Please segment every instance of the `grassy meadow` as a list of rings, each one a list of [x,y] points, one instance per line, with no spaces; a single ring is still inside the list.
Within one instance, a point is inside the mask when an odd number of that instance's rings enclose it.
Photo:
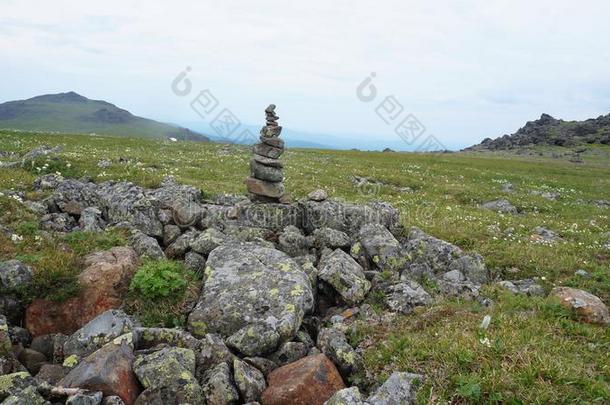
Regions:
[[[317,188],[324,188],[332,197],[361,202],[375,200],[387,201],[400,210],[404,226],[417,226],[430,234],[482,255],[494,275],[502,279],[536,278],[547,289],[560,285],[582,288],[610,303],[610,245],[610,207],[594,203],[599,200],[610,200],[610,146],[589,146],[581,155],[582,163],[572,162],[562,148],[540,148],[532,155],[468,153],[423,154],[293,149],[284,154],[287,193],[297,200]],[[610,328],[580,324],[553,300],[513,296],[490,285],[483,292],[496,303],[488,308],[472,302],[441,300],[408,316],[396,316],[381,324],[372,324],[364,319],[355,321],[349,333],[351,341],[363,348],[367,371],[361,378],[384,380],[394,369],[418,372],[428,376],[418,396],[419,403],[578,403],[610,403]],[[40,144],[63,145],[62,163],[23,169],[0,169],[0,191],[10,189],[25,191],[31,200],[45,197],[32,191],[32,183],[38,174],[56,172],[75,177],[90,176],[94,181],[127,180],[152,188],[170,174],[180,182],[199,187],[205,195],[246,192],[243,182],[249,171],[250,152],[248,147],[207,143],[188,143],[113,137],[23,133],[0,130],[0,150],[23,153]],[[2,194],[0,198],[0,222],[12,230],[13,236],[0,234],[0,261],[17,257],[34,265],[40,287],[34,294],[61,299],[76,287],[70,283],[83,255],[96,249],[125,243],[125,236],[115,231],[97,235],[77,234],[56,240],[46,240],[37,234],[36,218],[14,199]],[[518,215],[500,214],[482,209],[479,204],[504,197],[520,210]],[[563,240],[554,244],[536,243],[531,236],[538,225],[557,232]],[[484,315],[491,315],[491,326],[484,332],[478,328]],[[355,186],[353,175],[370,179],[366,186]],[[557,200],[544,199],[542,192],[559,193]],[[97,167],[102,158],[113,162],[107,169]],[[513,193],[502,192],[505,182],[513,184]],[[575,276],[576,269],[585,269],[591,277]]]

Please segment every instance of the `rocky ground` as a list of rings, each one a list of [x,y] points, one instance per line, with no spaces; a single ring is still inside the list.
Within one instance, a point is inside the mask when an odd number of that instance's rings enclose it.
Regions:
[[[538,120],[530,121],[512,135],[504,135],[495,139],[485,138],[480,144],[467,148],[473,150],[509,150],[532,145],[555,145],[565,147],[588,144],[610,144],[610,114],[593,119],[582,121],[566,121],[555,118],[547,114],[542,114]]]
[[[428,322],[420,313],[440,302],[468,302],[481,308],[503,307],[488,290],[493,289],[517,297],[553,300],[574,319],[574,324],[595,325],[602,330],[610,323],[607,307],[600,298],[581,289],[559,286],[550,290],[540,278],[507,277],[486,265],[485,258],[404,223],[397,208],[384,202],[352,203],[333,198],[320,188],[292,203],[253,203],[241,196],[219,194],[205,199],[200,190],[167,178],[155,189],[124,181],[97,181],[51,174],[37,176],[30,191],[3,190],[3,197],[32,217],[29,229],[11,229],[8,218],[3,230],[15,245],[28,232],[43,241],[62,240],[77,242],[57,245],[56,255],[70,255],[81,248],[82,258],[74,261],[72,278],[58,279],[54,289],[64,291],[69,279],[75,287],[58,298],[57,291],[31,294],[40,287],[40,270],[24,255],[0,262],[0,347],[0,399],[2,403],[131,404],[230,404],[259,402],[263,404],[409,404],[415,401],[421,387],[438,376],[390,368],[381,382],[371,373],[367,351],[375,342],[356,336],[363,326],[383,331],[398,317]],[[479,208],[503,215],[524,215],[507,198],[485,201]],[[530,243],[554,246],[563,242],[560,234],[541,226],[531,230]],[[58,149],[42,147],[12,158],[11,171],[40,156],[59,153]],[[478,327],[478,343],[484,348],[494,344],[487,334],[492,318],[486,315]],[[120,234],[101,249],[84,249],[89,241],[79,240],[80,235],[101,239]],[[515,190],[503,182],[503,192],[509,197]],[[549,192],[540,198],[552,200],[562,197]],[[591,277],[584,269],[579,277]]]

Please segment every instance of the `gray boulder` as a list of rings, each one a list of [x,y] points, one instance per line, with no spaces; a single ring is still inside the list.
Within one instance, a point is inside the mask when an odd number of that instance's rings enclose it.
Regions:
[[[80,393],[73,395],[69,396],[65,404],[68,405],[100,405],[102,401],[103,397],[103,392],[88,392],[86,393]]]
[[[349,305],[355,305],[361,302],[365,297],[371,287],[371,283],[365,277],[362,267],[349,255],[340,249],[336,249],[335,251],[325,256],[320,260],[318,277],[333,287],[340,295],[343,300]]]
[[[384,288],[385,294],[385,300],[386,304],[390,310],[405,314],[412,312],[413,308],[417,306],[422,306],[429,305],[432,301],[431,297],[416,281],[405,281],[394,284],[392,284]]]
[[[19,289],[25,288],[31,284],[33,276],[33,270],[27,265],[17,260],[8,260],[10,261],[0,262],[0,292],[14,292]]]
[[[470,281],[476,284],[480,284],[489,280],[488,271],[483,261],[482,257],[477,254],[467,254],[458,247],[447,242],[428,235],[417,228],[412,228],[404,247],[410,258],[406,268],[402,274],[409,277],[418,278],[428,278],[433,279],[450,271],[457,270],[465,276],[466,280]]]
[[[511,204],[508,200],[504,199],[500,199],[491,201],[482,204],[482,208],[500,213],[517,214],[518,212],[517,208]]]
[[[190,247],[193,251],[202,255],[207,256],[217,247],[225,243],[227,236],[220,231],[216,229],[212,228],[208,228],[202,232],[191,242]]]
[[[186,232],[178,237],[171,245],[166,248],[165,253],[166,256],[171,259],[182,259],[190,248],[192,243],[197,238],[199,234],[197,231],[192,230]]]
[[[324,403],[324,405],[364,405],[366,404],[363,399],[358,387],[353,387],[349,388],[345,388],[336,392],[333,396]]]
[[[331,228],[326,227],[317,229],[313,233],[314,241],[314,245],[318,248],[328,248],[333,250],[338,248],[343,249],[347,249],[350,247],[351,243],[349,236],[344,232],[333,229]]]
[[[141,258],[155,260],[162,260],[166,258],[165,254],[161,248],[157,240],[154,238],[145,234],[138,229],[134,229],[131,234],[129,241],[131,245]]]
[[[207,371],[204,376],[203,389],[205,396],[207,405],[230,405],[237,404],[239,400],[239,393],[233,381],[233,375],[228,364],[226,363],[221,363]]]
[[[382,225],[378,224],[367,224],[359,230],[358,238],[363,250],[369,261],[373,262],[377,268],[381,270],[400,271],[404,266],[408,258],[403,252],[400,244],[388,229]]]
[[[70,215],[66,213],[51,213],[41,217],[40,222],[40,227],[42,230],[49,231],[67,233],[72,231],[77,225],[75,219]]]
[[[317,339],[317,346],[327,357],[331,359],[338,368],[344,378],[347,378],[353,374],[362,370],[364,366],[362,358],[349,344],[344,333],[336,328],[324,328],[320,330]]]
[[[309,348],[305,343],[299,342],[286,342],[281,345],[277,351],[268,356],[270,360],[271,360],[279,366],[282,366],[287,364],[292,363],[306,356],[308,352]]]
[[[136,325],[134,321],[126,314],[120,310],[107,310],[90,321],[69,337],[64,344],[64,356],[76,355],[81,358],[85,357],[92,353],[114,339],[126,333],[131,332]]]
[[[311,246],[310,240],[302,234],[302,233],[296,226],[288,225],[279,236],[278,241],[279,249],[293,257],[305,255],[308,253]]]
[[[134,371],[140,382],[145,389],[155,389],[166,388],[177,396],[175,400],[170,403],[177,403],[204,404],[202,389],[195,377],[196,359],[195,353],[189,349],[173,347],[168,347],[147,355],[138,356],[133,367]]]
[[[103,220],[102,213],[97,207],[87,207],[82,210],[80,216],[78,224],[82,231],[89,232],[101,232],[105,227],[105,221]]]
[[[522,280],[512,280],[510,281],[506,280],[498,282],[497,284],[502,287],[508,290],[514,294],[518,294],[530,296],[544,296],[545,292],[544,288],[533,279],[524,279]]]
[[[262,393],[266,387],[266,381],[262,372],[244,361],[236,359],[233,362],[234,378],[235,384],[240,394],[242,401],[246,403],[259,400]]]
[[[185,255],[185,260],[184,262],[185,268],[189,270],[198,274],[203,274],[206,265],[206,261],[205,257],[198,253],[192,252],[187,252]]]
[[[182,233],[182,231],[180,227],[176,225],[166,224],[163,229],[163,245],[166,247],[172,244]]]
[[[407,405],[415,403],[417,389],[424,379],[423,375],[414,374],[403,372],[393,372],[392,374],[381,387],[379,387],[373,395],[368,398],[367,402],[371,405],[395,405],[402,404]]]
[[[377,202],[370,203],[363,205],[340,202],[335,200],[325,200],[320,202],[314,201],[304,201],[300,203],[303,211],[303,228],[308,235],[316,229],[326,227],[341,231],[351,236],[355,235],[365,224],[380,224],[393,231],[399,228],[399,212],[389,204]]]
[[[206,266],[205,281],[199,301],[189,316],[188,323],[189,330],[196,336],[202,336],[209,332],[218,333],[227,338],[237,333],[244,335],[251,325],[261,328],[264,334],[275,332],[281,340],[290,340],[298,331],[305,313],[313,309],[313,295],[308,277],[295,262],[282,252],[252,243],[230,243],[218,247],[210,254]],[[258,353],[243,353],[250,355],[262,354]]]

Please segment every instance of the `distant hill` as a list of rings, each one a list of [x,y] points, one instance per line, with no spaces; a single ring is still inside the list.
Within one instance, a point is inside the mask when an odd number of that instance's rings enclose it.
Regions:
[[[585,144],[610,144],[610,114],[593,119],[582,121],[566,121],[555,118],[547,114],[542,114],[540,119],[528,122],[513,135],[505,135],[496,139],[486,138],[480,144],[472,146],[465,150],[507,150],[521,147],[537,145],[573,146]]]
[[[184,139],[208,142],[209,138],[188,129],[136,116],[125,110],[105,101],[92,100],[73,92],[37,96],[26,100],[12,101],[0,104],[0,128],[39,131],[56,131],[64,133],[90,133],[136,137],[157,138],[169,138]]]

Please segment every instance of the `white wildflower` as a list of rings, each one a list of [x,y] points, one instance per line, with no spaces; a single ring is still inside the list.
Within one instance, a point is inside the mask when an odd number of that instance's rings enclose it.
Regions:
[[[12,234],[11,237],[11,241],[14,243],[18,243],[22,241],[23,239],[23,237],[19,235],[15,234]]]
[[[486,346],[487,347],[491,347],[491,343],[489,339],[489,338],[486,337],[484,338],[479,339],[480,343]]]

